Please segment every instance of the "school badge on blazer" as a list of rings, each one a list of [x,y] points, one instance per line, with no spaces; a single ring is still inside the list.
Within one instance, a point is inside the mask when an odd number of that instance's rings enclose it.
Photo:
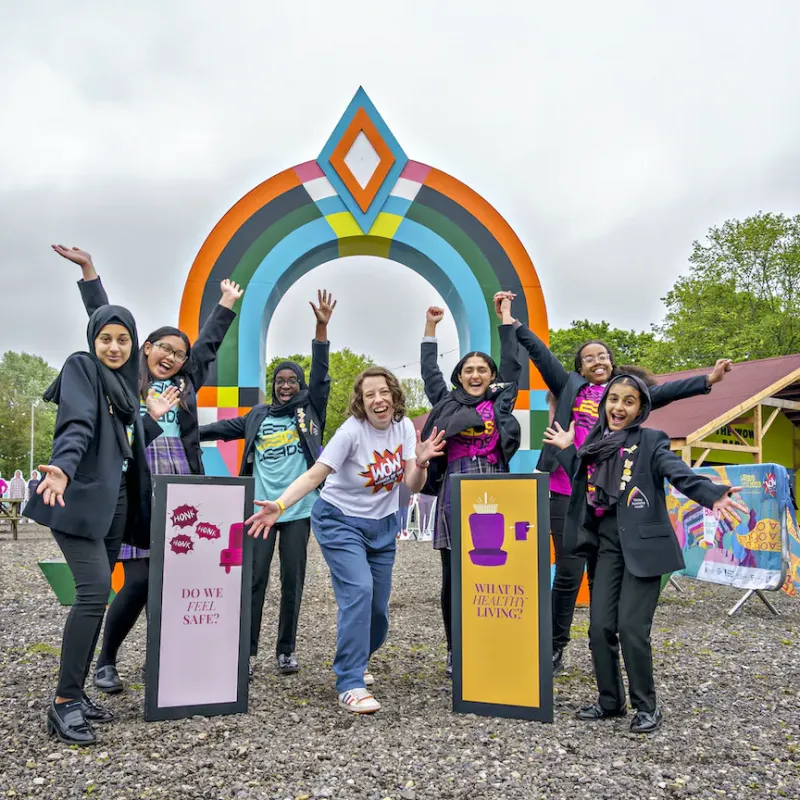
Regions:
[[[634,486],[628,494],[626,503],[627,507],[637,509],[650,508],[650,503],[647,497],[638,487]]]

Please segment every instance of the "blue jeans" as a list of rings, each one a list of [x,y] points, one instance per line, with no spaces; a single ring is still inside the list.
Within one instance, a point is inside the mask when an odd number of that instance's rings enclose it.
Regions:
[[[311,526],[330,570],[332,583],[338,606],[337,631],[337,650],[333,667],[337,678],[336,687],[338,693],[365,686],[363,674],[367,669],[369,657],[385,642],[389,626],[389,602],[392,570],[394,562],[399,525],[395,513],[380,520],[347,516],[331,504],[319,498],[312,509]]]

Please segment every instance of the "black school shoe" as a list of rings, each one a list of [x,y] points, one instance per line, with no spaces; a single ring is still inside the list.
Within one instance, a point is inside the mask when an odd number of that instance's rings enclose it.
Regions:
[[[96,703],[84,692],[81,699],[82,707],[85,718],[91,723],[104,723],[111,722],[114,718],[114,714],[108,709]]]
[[[108,694],[114,694],[122,691],[124,685],[118,673],[116,666],[111,663],[102,667],[96,668],[94,678],[94,684],[96,688]]]
[[[564,648],[554,648],[552,656],[552,669],[553,675],[558,674],[563,668],[563,664]]]
[[[71,700],[65,703],[56,704],[54,699],[48,708],[46,719],[46,728],[48,733],[55,736],[61,741],[67,744],[87,745],[96,743],[96,738],[91,725],[87,720],[84,712],[82,700]]]
[[[448,651],[446,664],[445,671],[446,677],[452,679],[453,674],[452,651]]]
[[[627,708],[624,706],[616,710],[609,710],[605,709],[597,703],[595,703],[582,707],[577,713],[577,717],[583,721],[597,721],[607,719],[623,717],[627,714]]]
[[[663,720],[663,716],[657,708],[654,712],[637,711],[631,723],[630,729],[632,733],[645,734],[653,733],[661,727]]]

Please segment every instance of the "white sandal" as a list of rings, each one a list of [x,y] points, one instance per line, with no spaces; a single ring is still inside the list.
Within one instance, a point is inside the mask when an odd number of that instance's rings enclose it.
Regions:
[[[364,714],[370,714],[379,711],[381,707],[380,704],[366,688],[355,688],[339,694],[338,699],[339,706],[344,709],[353,713]]]
[[[365,671],[363,676],[365,685],[367,687],[374,685],[375,681],[374,675],[369,671]]]

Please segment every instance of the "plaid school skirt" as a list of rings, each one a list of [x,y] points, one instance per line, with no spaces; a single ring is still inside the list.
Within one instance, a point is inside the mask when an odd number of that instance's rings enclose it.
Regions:
[[[483,456],[477,456],[473,458],[467,456],[455,459],[449,463],[438,495],[435,512],[433,547],[438,550],[451,548],[451,505],[450,476],[457,474],[486,474],[507,472],[500,463],[492,464]]]
[[[146,449],[146,454],[149,470],[152,475],[187,475],[191,472],[181,439],[177,437],[167,437],[162,435],[155,439]],[[118,560],[127,560],[149,558],[150,550],[137,547],[123,543],[118,556]]]

